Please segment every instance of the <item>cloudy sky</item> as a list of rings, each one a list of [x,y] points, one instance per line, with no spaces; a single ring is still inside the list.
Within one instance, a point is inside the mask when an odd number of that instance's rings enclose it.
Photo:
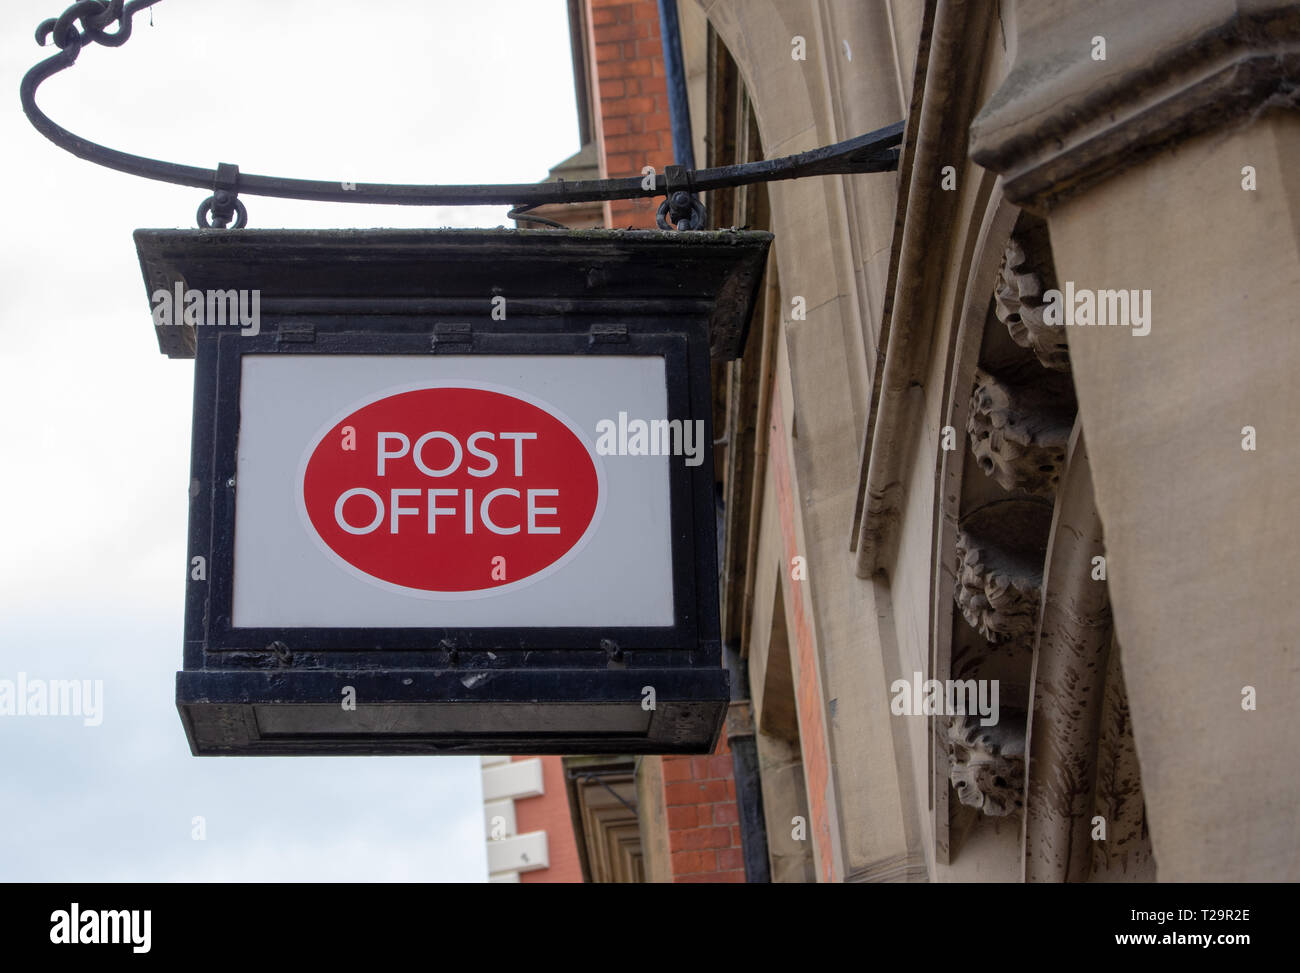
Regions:
[[[105,687],[103,725],[89,728],[76,718],[0,716],[0,880],[125,881],[211,880],[480,881],[486,877],[477,758],[191,758],[174,705],[174,674],[181,662],[192,364],[159,355],[131,233],[136,227],[190,227],[204,192],[117,174],[62,152],[35,132],[20,111],[17,86],[26,70],[44,56],[32,37],[37,23],[62,11],[69,0],[6,0],[0,13],[0,75],[11,90],[0,123],[6,153],[0,291],[0,404],[6,436],[0,475],[0,679],[100,679]],[[44,83],[38,102],[55,121],[83,137],[133,153],[206,168],[227,161],[250,173],[336,180],[430,183],[535,181],[578,148],[564,0],[477,0],[469,4],[398,0],[220,0],[166,0],[136,19],[135,35],[123,48],[89,47],[74,67]],[[505,208],[428,209],[320,204],[246,197],[252,227],[495,226],[504,223]],[[206,840],[192,840],[194,817],[205,818]]]

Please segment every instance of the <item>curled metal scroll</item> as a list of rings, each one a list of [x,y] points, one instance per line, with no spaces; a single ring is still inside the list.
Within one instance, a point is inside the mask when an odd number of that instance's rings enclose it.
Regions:
[[[295,179],[239,173],[234,165],[210,169],[182,165],[126,153],[85,140],[52,121],[35,103],[36,90],[47,78],[73,65],[84,46],[92,42],[113,48],[129,40],[133,16],[160,0],[81,0],[37,27],[36,40],[43,47],[51,38],[60,51],[32,67],[22,79],[20,90],[23,109],[34,128],[61,148],[90,162],[136,176],[213,191],[203,205],[211,207],[212,225],[223,226],[233,218],[237,227],[246,224],[246,211],[235,197],[239,194],[328,202],[431,206],[510,205],[522,213],[538,205],[666,196],[665,207],[675,215],[686,211],[670,203],[677,192],[696,193],[756,183],[823,175],[895,171],[904,129],[901,121],[846,141],[786,157],[736,165],[650,176],[548,183],[448,185],[408,185]],[[691,206],[689,215],[673,219],[673,225],[695,229],[699,215]],[[223,171],[235,173],[234,184],[221,185]]]

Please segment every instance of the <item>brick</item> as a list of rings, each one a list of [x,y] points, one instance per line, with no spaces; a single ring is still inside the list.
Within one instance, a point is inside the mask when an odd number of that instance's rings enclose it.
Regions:
[[[599,43],[607,43],[615,41],[621,41],[634,40],[640,36],[641,26],[634,23],[628,22],[607,26],[596,32],[596,38]]]
[[[649,62],[631,54],[626,54],[617,60],[604,62],[599,65],[600,77],[616,77],[622,79],[640,79],[643,93],[666,93],[666,83],[663,77],[654,76]]]
[[[665,756],[662,760],[662,770],[663,778],[666,783],[682,780],[688,780],[692,778],[691,767],[691,758]]]
[[[712,851],[683,851],[671,853],[671,865],[674,876],[714,871],[716,867],[716,854]]]
[[[598,7],[591,12],[591,23],[596,28],[596,35],[600,34],[600,27],[607,25],[615,24],[617,20],[616,10],[607,7]]]
[[[619,61],[623,56],[622,48],[621,44],[615,43],[605,44],[597,43],[595,47],[595,59],[598,64],[610,61]]]
[[[681,829],[693,828],[700,822],[698,815],[701,809],[694,806],[676,806],[667,808],[667,817],[669,831]]]
[[[728,849],[731,845],[731,829],[727,827],[718,828],[697,828],[670,832],[669,837],[670,850],[675,851],[683,850]]]
[[[738,823],[738,806],[734,803],[723,802],[712,806],[712,823],[717,824],[734,824]]]
[[[627,94],[625,82],[615,79],[600,80],[598,87],[600,100],[604,100],[620,98]]]
[[[720,779],[734,779],[734,765],[733,758],[728,754],[721,754],[707,758],[709,765],[710,777]]]
[[[704,785],[694,781],[683,781],[665,784],[665,801],[667,806],[691,805],[705,803],[703,792]]]
[[[610,228],[653,228],[655,224],[655,214],[659,201],[654,199],[632,200],[612,201],[609,205],[609,219],[608,223]],[[650,164],[657,165],[662,171],[662,166],[671,159],[652,160]],[[611,175],[615,174],[614,170],[608,168],[607,172]]]
[[[729,881],[722,877],[722,873],[714,871],[703,873],[685,875],[675,878],[674,881],[678,883],[703,884],[711,884]]]
[[[605,145],[607,152],[615,154],[626,153],[636,155],[645,155],[661,148],[659,136],[654,133],[609,136],[605,140]],[[705,773],[704,777],[711,777],[714,775]],[[696,758],[708,760],[710,758]],[[702,776],[697,774],[693,776]]]
[[[737,848],[728,848],[717,851],[717,862],[719,870],[744,869],[743,853],[741,849]]]
[[[710,779],[714,776],[709,771],[708,762],[709,758],[704,756],[698,756],[691,759],[692,769],[692,776],[698,780],[706,780]]]
[[[619,57],[618,59],[602,62],[597,66],[598,76],[603,80],[624,80],[631,75],[626,61]]]
[[[715,871],[677,876],[673,882],[698,884],[745,883],[746,879],[744,870],[735,870]]]
[[[728,799],[727,785],[731,783],[730,781],[706,781],[701,783],[701,799],[699,803],[714,804]]]
[[[627,134],[630,130],[631,119],[626,116],[621,117],[611,118],[602,120],[602,129],[605,136],[609,136]]]
[[[742,846],[741,830],[738,824],[732,826],[732,838],[731,845],[738,848]]]
[[[703,841],[701,848],[728,849],[732,846],[732,829],[727,827],[711,827],[713,828],[696,829],[705,833],[706,837],[698,840]]]
[[[639,174],[642,163],[638,164],[636,159],[629,155],[608,156],[606,163],[607,174],[612,177]]]
[[[602,104],[602,115],[609,117],[624,115],[640,115],[649,114],[656,111],[656,97],[642,95],[635,97],[629,97],[613,101],[607,104]]]

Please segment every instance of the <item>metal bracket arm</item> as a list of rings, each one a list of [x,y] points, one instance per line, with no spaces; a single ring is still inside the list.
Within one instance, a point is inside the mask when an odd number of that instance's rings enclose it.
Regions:
[[[750,184],[825,175],[896,171],[904,127],[901,121],[846,141],[781,158],[691,171],[656,175],[649,189],[641,177],[530,184],[409,185],[296,179],[241,173],[233,166],[239,194],[315,201],[427,206],[510,205],[524,210],[539,205],[664,196],[684,185],[692,194]],[[61,148],[90,162],[140,177],[205,189],[215,187],[214,197],[203,204],[216,210],[214,223],[220,226],[221,210],[229,206],[220,199],[221,192],[230,192],[236,214],[244,208],[233,196],[233,186],[223,186],[229,171],[187,166],[130,154],[90,142],[59,126],[40,110],[34,97],[41,82],[74,64],[82,48],[89,42],[118,47],[130,38],[132,17],[160,0],[79,0],[57,18],[42,22],[35,35],[39,45],[52,37],[60,52],[34,65],[23,78],[20,90],[23,109],[34,128]],[[674,226],[681,221],[681,206],[674,209]],[[241,226],[247,215],[241,213],[235,224]],[[117,31],[109,34],[105,28],[116,23]]]

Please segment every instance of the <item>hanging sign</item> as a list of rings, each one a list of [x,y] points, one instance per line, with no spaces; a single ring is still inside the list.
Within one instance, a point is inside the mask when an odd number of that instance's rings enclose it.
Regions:
[[[756,233],[489,231],[243,231],[137,231],[137,243],[150,295],[192,294],[195,314],[152,317],[164,353],[196,359],[185,663],[177,682],[177,704],[194,753],[491,753],[706,752],[715,742],[729,695],[719,639],[710,363],[739,353],[770,236]]]

